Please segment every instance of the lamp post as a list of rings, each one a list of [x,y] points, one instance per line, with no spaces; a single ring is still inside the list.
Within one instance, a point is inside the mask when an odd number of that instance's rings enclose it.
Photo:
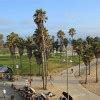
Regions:
[[[69,81],[68,77],[69,79],[68,72],[68,68],[69,62],[72,63],[74,61],[70,60],[68,62],[68,58],[67,49],[66,47],[66,59],[67,60],[63,59],[63,62],[66,62],[66,68],[67,80],[67,95],[68,93],[67,98],[69,100],[69,82],[68,79]]]

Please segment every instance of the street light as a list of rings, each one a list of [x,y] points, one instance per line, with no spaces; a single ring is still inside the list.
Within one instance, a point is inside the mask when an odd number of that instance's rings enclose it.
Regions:
[[[68,86],[69,88],[68,82],[69,78],[68,80],[68,64],[69,66],[68,62],[69,62],[72,63],[74,61],[70,60],[68,61],[68,57],[67,50],[66,48],[66,59],[67,60],[63,59],[63,62],[67,61],[66,62],[67,71],[66,69],[67,77],[67,95],[68,93],[67,98],[69,100],[69,89]]]

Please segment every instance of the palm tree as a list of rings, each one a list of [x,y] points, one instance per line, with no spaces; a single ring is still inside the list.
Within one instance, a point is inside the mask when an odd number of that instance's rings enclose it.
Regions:
[[[19,37],[17,42],[17,46],[20,57],[20,67],[22,70],[22,56],[24,52],[24,48],[25,44],[24,46],[25,42],[24,39],[20,37]]]
[[[80,75],[80,64],[82,51],[82,39],[80,38],[76,40],[77,41],[73,43],[76,45],[73,46],[77,53],[79,57],[79,77]]]
[[[90,45],[90,48],[88,45],[87,49],[86,47],[84,51],[83,49],[83,56],[82,54],[84,64],[86,65],[86,79],[85,83],[87,83],[87,66],[91,67],[90,66],[91,60],[92,60],[94,56],[93,49]],[[89,68],[89,70],[90,70],[90,69]],[[90,72],[89,73],[90,75]]]
[[[15,50],[18,37],[18,34],[17,34],[13,32],[11,33],[9,33],[11,34],[7,36],[7,44],[10,51],[11,56],[13,65],[13,71],[15,67],[15,61],[14,63],[15,56],[14,58],[15,54]]]
[[[71,36],[73,42],[73,36],[76,34],[76,30],[74,28],[70,28],[68,34],[69,32],[70,37]],[[73,59],[73,43],[72,44],[72,61]]]
[[[65,48],[68,46],[68,39],[66,38],[64,38],[64,43],[63,41]]]
[[[31,65],[32,61],[31,63],[32,55],[33,45],[32,40],[29,36],[25,42],[25,44],[27,51],[27,55],[29,59],[30,67],[30,72],[29,70],[30,74],[29,73],[30,77],[30,82],[31,80],[31,76],[32,72],[31,74],[32,67],[31,69],[32,66]]]
[[[56,50],[57,53],[59,47],[60,47],[58,39],[54,42],[54,47]]]
[[[60,29],[57,33],[57,37],[59,38],[60,42],[60,51],[61,55],[60,58],[62,56],[62,52],[64,52],[64,39],[65,33],[61,30]]]
[[[89,48],[90,46],[91,48],[91,50],[93,50],[92,48],[94,41],[94,39],[92,37],[88,36],[87,35],[86,40]],[[90,74],[90,62],[89,64],[89,76]],[[91,52],[93,55],[92,51],[91,51]],[[92,60],[91,58],[90,61]]]
[[[44,27],[43,23],[44,25],[44,21],[45,23],[48,18],[46,16],[46,12],[41,9],[37,9],[34,15],[33,14],[34,21],[37,26],[39,29],[43,29]]]
[[[100,38],[95,37],[94,40],[93,46],[93,50],[96,60],[96,82],[98,82],[98,58],[100,58]]]
[[[48,45],[45,44],[47,39],[49,38],[47,38],[48,34],[46,33],[48,33],[46,28],[44,26],[44,21],[45,23],[47,19],[46,14],[46,12],[41,9],[37,9],[33,17],[34,21],[37,26],[37,30],[38,32],[37,37],[39,37],[38,41],[39,39],[39,43],[37,44],[39,48],[39,52],[40,51],[42,56],[42,60],[43,74],[43,88],[46,89],[47,87],[47,71],[45,70],[47,70],[46,66],[47,68],[46,63],[46,59],[47,61],[46,56],[46,46]]]
[[[52,50],[54,54],[55,47],[54,42],[55,44],[55,39],[54,41],[55,37],[56,36],[52,36],[52,40],[51,38],[52,44]]]
[[[92,37],[88,36],[87,35],[86,40],[89,46],[90,44],[92,47],[94,40]]]
[[[86,51],[81,52],[84,53],[82,55],[82,59],[86,67],[86,74],[85,83],[87,83],[87,67],[89,64],[89,58]]]

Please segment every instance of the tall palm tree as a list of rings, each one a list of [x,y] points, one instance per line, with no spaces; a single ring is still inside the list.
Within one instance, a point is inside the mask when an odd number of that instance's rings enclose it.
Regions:
[[[60,53],[61,53],[60,57],[61,57],[63,53],[61,52],[64,52],[64,39],[65,33],[61,30],[60,29],[57,33],[57,36],[60,41]]]
[[[39,44],[37,45],[41,45],[37,47],[39,47],[39,51],[41,51],[42,59],[43,74],[43,88],[46,89],[47,87],[47,78],[46,71],[47,73],[46,69],[47,70],[46,66],[47,68],[46,63],[46,59],[47,61],[46,56],[46,44],[45,43],[48,38],[45,36],[49,36],[46,34],[48,33],[46,28],[44,26],[44,21],[45,23],[47,19],[46,14],[46,12],[41,9],[37,9],[33,17],[34,21],[37,26],[38,35],[37,35],[39,38]]]
[[[82,49],[82,39],[80,38],[76,40],[77,41],[73,43],[75,44],[74,48],[76,51],[79,57],[79,77],[80,75],[80,64],[82,51],[83,47]]]
[[[68,34],[69,32],[70,37],[71,36],[73,42],[73,38],[76,33],[76,30],[74,28],[70,28]],[[73,59],[73,43],[72,45],[72,61]]]
[[[44,27],[43,23],[44,25],[44,21],[45,23],[47,19],[48,19],[46,15],[46,12],[41,9],[37,9],[34,15],[33,14],[34,21],[37,26],[39,29],[43,29]]]
[[[96,82],[98,82],[98,58],[100,58],[100,38],[95,37],[94,40],[93,46],[93,50],[96,60]]]
[[[85,83],[87,83],[87,66],[90,66],[91,61],[93,58],[94,57],[93,48],[88,46],[84,51],[83,49],[83,56],[82,54],[84,64],[86,65],[86,79]],[[90,69],[89,68],[89,70],[90,70]],[[90,74],[90,73],[89,72],[89,74]]]
[[[89,58],[86,51],[81,52],[84,53],[82,55],[82,59],[86,67],[86,74],[85,83],[87,83],[87,67],[89,64]]]
[[[90,44],[92,47],[94,40],[92,37],[88,36],[87,35],[86,40],[89,46]]]

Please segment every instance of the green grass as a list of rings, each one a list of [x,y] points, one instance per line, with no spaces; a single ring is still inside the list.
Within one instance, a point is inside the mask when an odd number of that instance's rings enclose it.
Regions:
[[[10,54],[9,49],[7,48],[1,48],[0,50],[0,54],[5,55],[6,54]]]
[[[65,68],[70,67],[73,65],[77,65],[78,63],[78,56],[74,56],[73,59],[73,63],[69,63],[67,67],[66,65],[67,65],[66,62],[63,62],[64,57],[61,57],[61,54],[53,54],[55,55],[50,55],[49,59],[48,60],[48,69],[49,73],[55,73],[62,70],[67,69]],[[22,65],[23,65],[21,69],[19,65],[19,71],[18,69],[19,74],[25,74],[23,75],[28,74],[30,73],[29,70],[30,66],[29,68],[29,61],[27,56],[22,56]],[[12,68],[13,68],[11,56],[10,55],[6,55],[7,53],[4,54],[4,55],[0,55],[0,65],[6,65],[11,67]],[[34,57],[32,57],[32,68],[31,73],[35,75],[38,75],[39,73],[39,67],[40,67],[42,71],[42,67],[41,67],[38,65],[37,65]],[[16,64],[20,65],[20,61],[18,56],[16,60],[16,56],[15,58],[15,74],[17,70],[16,68]],[[68,62],[71,58],[72,57],[68,57]],[[2,54],[1,52],[0,54]]]

